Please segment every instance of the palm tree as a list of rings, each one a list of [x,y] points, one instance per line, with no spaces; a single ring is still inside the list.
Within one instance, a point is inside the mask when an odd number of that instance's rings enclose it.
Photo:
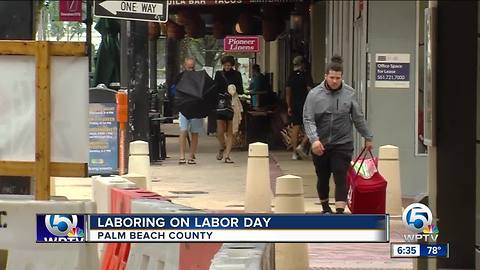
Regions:
[[[206,35],[202,38],[197,39],[189,37],[185,37],[182,41],[181,52],[181,62],[186,57],[194,57],[199,65],[203,67],[204,66],[215,67],[220,59],[222,51],[220,47],[217,39],[210,35]]]
[[[82,23],[78,22],[69,22],[67,25],[68,33],[70,34],[69,39],[70,40],[75,36],[77,36],[77,40],[79,40],[82,35],[85,34],[86,30],[86,29]]]

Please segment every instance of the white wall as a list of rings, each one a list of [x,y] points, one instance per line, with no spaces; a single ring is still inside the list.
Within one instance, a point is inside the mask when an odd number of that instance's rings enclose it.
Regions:
[[[400,148],[401,176],[403,196],[414,196],[426,191],[427,160],[425,156],[415,156],[416,125],[415,118],[415,93],[417,89],[415,64],[416,58],[416,1],[368,1],[368,49],[372,56],[370,75],[371,84],[367,91],[367,106],[369,122],[374,134],[374,139],[376,146],[388,144],[396,145]],[[403,53],[410,54],[410,88],[375,88],[375,57],[376,53]]]

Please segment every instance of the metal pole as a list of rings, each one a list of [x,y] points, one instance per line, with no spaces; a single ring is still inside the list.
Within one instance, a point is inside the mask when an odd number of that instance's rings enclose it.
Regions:
[[[148,28],[147,22],[136,21],[132,22],[131,21],[132,29],[128,45],[132,52],[128,58],[130,74],[129,87],[132,90],[130,99],[133,104],[132,108],[132,132],[133,140],[141,140],[149,143],[149,119],[148,114],[149,110],[148,97],[148,50],[147,46],[148,42]]]
[[[129,47],[128,49],[128,44],[130,33],[130,25],[131,25],[130,21],[122,20],[121,19],[120,44],[120,78],[121,88],[126,89],[128,88],[129,82],[128,54],[127,54]]]
[[[86,23],[86,47],[88,59],[88,68],[89,74],[92,70],[92,64],[91,60],[92,54],[91,44],[92,36],[92,2],[90,1],[86,1],[86,18],[84,22]]]
[[[149,37],[148,46],[148,52],[149,86],[149,93],[150,101],[149,106],[150,112],[155,113],[156,116],[152,115],[152,118],[160,115],[161,112],[158,111],[158,96],[159,94],[157,88],[157,37]],[[151,121],[149,116],[150,142],[149,146],[150,150],[150,160],[155,161],[160,160],[160,123],[156,121]]]
[[[149,66],[149,87],[151,91],[155,91],[157,88],[157,41],[158,40],[154,39],[153,40],[149,40],[148,44]]]

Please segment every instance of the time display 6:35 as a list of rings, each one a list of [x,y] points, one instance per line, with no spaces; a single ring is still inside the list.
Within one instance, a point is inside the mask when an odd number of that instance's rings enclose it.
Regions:
[[[420,245],[418,244],[409,244],[405,243],[403,244],[392,244],[391,247],[391,257],[416,257],[420,256]]]

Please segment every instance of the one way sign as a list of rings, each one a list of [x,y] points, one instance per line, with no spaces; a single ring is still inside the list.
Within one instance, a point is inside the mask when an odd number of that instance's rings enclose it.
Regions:
[[[168,18],[168,11],[167,0],[157,0],[135,1],[104,0],[97,0],[94,5],[94,16],[101,17],[132,20],[160,22],[166,22]]]

